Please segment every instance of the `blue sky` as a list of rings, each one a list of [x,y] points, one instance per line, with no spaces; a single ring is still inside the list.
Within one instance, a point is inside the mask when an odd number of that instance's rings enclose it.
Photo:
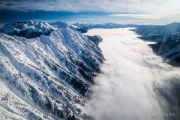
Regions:
[[[112,22],[129,24],[161,24],[173,22],[180,22],[180,0],[0,0],[0,21],[32,19],[56,20],[61,20],[69,22]]]

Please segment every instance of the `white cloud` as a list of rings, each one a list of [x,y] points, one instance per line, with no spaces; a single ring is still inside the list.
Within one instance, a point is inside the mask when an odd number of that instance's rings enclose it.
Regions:
[[[137,19],[137,18],[140,19],[156,19],[160,17],[156,15],[146,14],[111,14],[108,16],[115,17],[127,17]]]
[[[150,47],[143,41],[139,39],[137,34],[133,32],[128,28],[122,28],[120,29],[115,29],[111,30],[105,29],[96,29],[88,31],[88,35],[99,35],[104,39],[100,46],[106,60],[102,67],[102,74],[98,75],[95,80],[96,84],[92,87],[93,93],[92,98],[87,104],[85,109],[89,114],[93,116],[95,120],[162,120],[161,116],[152,116],[155,114],[164,113],[161,111],[161,107],[158,100],[161,100],[161,103],[163,103],[163,99],[155,93],[154,89],[154,85],[158,85],[165,78],[172,77],[176,72],[171,69],[171,73],[168,72],[169,66],[163,63],[162,59],[154,54]]]
[[[169,1],[161,0],[36,0],[38,1],[32,0],[19,0],[19,2],[11,0],[3,0],[5,1],[0,1],[0,8],[5,8],[5,7],[13,9],[24,10],[35,10],[56,11],[63,11],[84,12],[104,12],[112,14],[111,16],[117,17],[118,16],[122,16],[135,18],[139,20],[143,19],[156,20],[162,20],[166,19],[173,20],[179,20],[180,18],[180,9],[179,4],[180,6],[180,0],[167,0]]]
[[[177,12],[177,10],[180,10],[179,3],[180,5],[180,0],[171,0],[167,1],[161,0],[50,0],[36,0],[38,1],[30,0],[20,0],[19,2],[10,0],[2,1],[4,2],[0,1],[2,7],[2,5],[6,4],[7,7],[12,7],[27,9],[35,9],[50,10],[54,11],[54,10],[81,11],[98,11],[116,13],[161,13],[166,14],[170,12]],[[11,4],[11,6],[8,5]]]

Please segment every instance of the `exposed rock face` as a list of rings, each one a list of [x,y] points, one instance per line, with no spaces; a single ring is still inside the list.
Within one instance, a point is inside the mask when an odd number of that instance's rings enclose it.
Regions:
[[[90,38],[73,29],[64,23],[54,23],[51,25],[44,22],[31,21],[29,22],[24,22],[14,23],[3,26],[0,30],[0,81],[1,85],[0,98],[0,115],[4,118],[11,119],[48,120],[57,120],[59,119],[76,120],[86,117],[86,114],[81,109],[91,91],[90,87],[93,83],[93,78],[100,70],[99,66],[103,61],[104,59],[100,49],[99,50],[98,44],[102,39],[98,37]]]
[[[176,33],[177,34],[172,34],[168,36],[167,36],[165,41],[161,41],[156,44],[153,44],[151,45],[153,49],[156,53],[160,55],[168,62],[174,65],[179,66],[180,64],[180,34]]]
[[[157,26],[156,25],[150,26],[137,26],[136,32],[141,35],[141,38],[145,40],[157,42],[155,44],[149,45],[153,48],[154,52],[163,57],[165,61],[173,65],[179,66],[180,64],[180,23],[172,23],[172,24]]]

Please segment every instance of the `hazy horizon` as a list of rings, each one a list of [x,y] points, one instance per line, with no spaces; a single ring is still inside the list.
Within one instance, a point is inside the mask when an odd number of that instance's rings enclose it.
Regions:
[[[166,24],[174,22],[180,22],[180,10],[179,6],[180,2],[179,0],[173,0],[169,1],[157,0],[150,1],[144,0],[113,0],[115,1],[109,0],[98,1],[92,0],[87,1],[79,0],[75,1],[71,0],[55,0],[51,1],[45,0],[20,0],[16,1],[10,0],[0,0],[0,22],[2,23],[15,21],[34,20],[59,21],[58,20],[66,22],[70,22],[93,23],[110,23],[133,24]]]

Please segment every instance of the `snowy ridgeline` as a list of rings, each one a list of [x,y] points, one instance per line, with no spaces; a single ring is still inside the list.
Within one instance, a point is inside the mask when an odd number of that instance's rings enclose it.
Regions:
[[[50,24],[43,22],[29,21],[31,22],[23,22],[13,23],[6,25],[0,29],[0,83],[1,87],[0,94],[0,119],[12,119],[47,120],[56,120],[63,119],[74,120],[86,118],[86,114],[82,111],[82,107],[85,103],[86,99],[90,95],[91,91],[90,87],[93,83],[93,77],[100,71],[99,67],[104,59],[98,45],[101,40],[98,36],[90,37],[84,35],[68,26],[67,24],[59,22]]]

